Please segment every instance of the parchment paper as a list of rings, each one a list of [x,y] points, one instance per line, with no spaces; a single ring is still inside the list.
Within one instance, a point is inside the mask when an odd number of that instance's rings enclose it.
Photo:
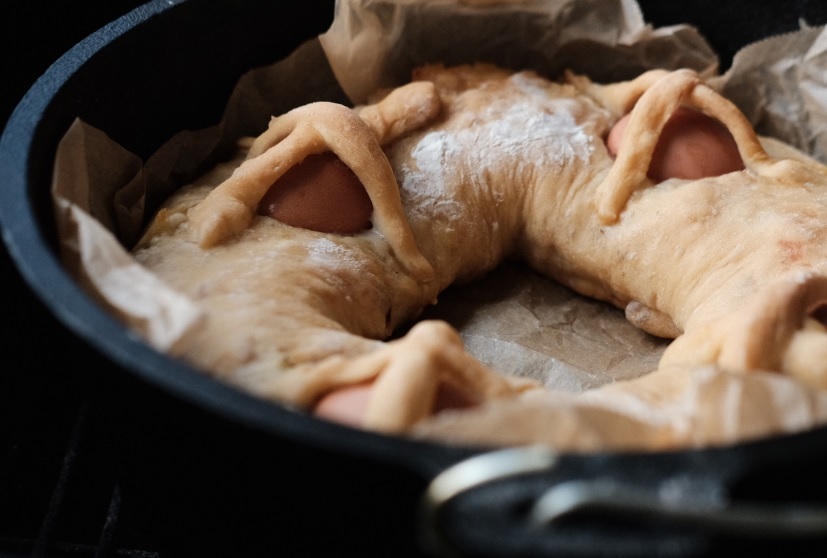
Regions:
[[[719,77],[716,55],[694,28],[686,25],[655,29],[645,23],[633,0],[516,0],[509,2],[458,0],[339,0],[332,28],[318,39],[307,42],[286,59],[249,72],[237,85],[222,120],[210,129],[181,132],[144,162],[111,141],[104,133],[76,120],[59,147],[54,178],[55,209],[65,265],[95,298],[160,351],[172,351],[177,341],[199,325],[200,311],[192,301],[166,287],[127,254],[148,217],[170,192],[219,160],[239,137],[263,132],[270,117],[316,99],[358,104],[377,87],[404,84],[412,68],[426,62],[459,63],[485,61],[516,69],[533,69],[554,79],[566,67],[603,82],[628,79],[649,68],[694,68],[740,105],[760,133],[774,135],[824,161],[827,157],[827,34],[824,29],[806,29],[749,46],[735,57],[731,70]],[[480,281],[448,290],[425,316],[445,319],[458,328],[470,352],[499,372],[535,377],[545,383],[549,391],[512,401],[442,414],[419,425],[413,435],[436,440],[494,444],[545,443],[568,450],[671,448],[726,443],[770,434],[804,429],[827,421],[827,396],[777,374],[729,374],[714,368],[654,371],[667,342],[638,331],[615,308],[584,298],[515,264],[506,264]]]

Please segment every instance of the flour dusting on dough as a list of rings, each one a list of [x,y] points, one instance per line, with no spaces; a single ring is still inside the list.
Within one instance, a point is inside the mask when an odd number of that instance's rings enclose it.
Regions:
[[[308,242],[308,260],[314,265],[329,269],[339,269],[348,268],[357,270],[364,265],[362,260],[354,256],[353,251],[340,244],[336,243],[329,239],[322,237]]]
[[[467,183],[486,184],[486,174],[496,160],[508,161],[513,176],[527,176],[537,168],[560,169],[577,159],[587,160],[594,150],[593,139],[573,115],[577,105],[568,99],[550,97],[548,90],[535,85],[527,78],[514,77],[511,81],[516,84],[521,97],[507,101],[494,102],[472,120],[430,132],[421,137],[410,153],[411,164],[402,165],[399,180],[403,195],[416,201],[417,205],[427,206],[430,216],[441,215],[451,220],[461,217],[461,207],[453,201],[457,193],[448,190],[447,184],[456,183],[457,166],[462,165],[461,171],[467,175]]]

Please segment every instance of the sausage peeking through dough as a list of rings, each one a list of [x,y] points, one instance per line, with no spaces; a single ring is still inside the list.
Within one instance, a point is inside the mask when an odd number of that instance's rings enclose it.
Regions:
[[[443,322],[422,321],[401,338],[383,342],[401,325],[412,320],[448,286],[480,277],[507,257],[522,259],[539,272],[577,291],[626,309],[631,321],[653,333],[677,337],[664,356],[663,363],[788,372],[825,386],[826,364],[809,357],[827,344],[827,333],[810,323],[827,296],[827,170],[819,163],[759,139],[742,114],[691,71],[651,71],[629,82],[601,85],[575,74],[555,83],[530,72],[511,72],[483,64],[447,68],[437,65],[417,69],[411,83],[356,109],[316,102],[273,119],[267,131],[242,152],[230,177],[211,175],[175,194],[158,214],[134,253],[137,259],[204,308],[205,322],[173,350],[176,355],[252,393],[307,409],[342,387],[373,384],[362,422],[366,428],[401,433],[434,411],[440,391],[449,388],[477,404],[542,388],[531,380],[502,376],[467,354],[456,331]],[[279,222],[259,213],[260,201],[289,169],[311,156],[333,152],[359,179],[371,203],[370,227],[342,232],[316,231]],[[719,122],[730,132],[743,166],[715,177],[651,179],[652,156],[667,121],[686,106]],[[613,155],[604,142],[614,125],[628,114],[624,141]]]

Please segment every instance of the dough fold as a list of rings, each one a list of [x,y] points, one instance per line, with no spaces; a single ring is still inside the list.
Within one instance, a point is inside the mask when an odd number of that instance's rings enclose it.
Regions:
[[[416,69],[410,85],[379,94],[366,106],[352,108],[316,102],[273,119],[268,130],[227,165],[236,169],[228,179],[223,167],[175,194],[157,215],[133,256],[205,310],[206,320],[174,353],[202,369],[257,395],[305,408],[336,388],[376,379],[365,426],[384,432],[407,432],[429,416],[437,385],[446,382],[473,394],[481,403],[516,400],[544,389],[532,380],[501,376],[466,353],[454,328],[440,322],[422,322],[401,338],[391,339],[400,326],[409,323],[448,286],[477,278],[508,258],[521,258],[535,270],[583,294],[623,308],[632,323],[655,335],[677,338],[664,355],[662,369],[719,367],[734,373],[757,371],[788,372],[813,385],[827,386],[824,359],[827,329],[813,312],[827,300],[827,169],[787,146],[758,138],[742,114],[689,70],[648,72],[629,82],[602,85],[569,73],[558,83],[529,72],[517,72],[482,64],[448,68],[436,64]],[[292,227],[255,213],[259,200],[285,171],[308,155],[328,150],[335,152],[361,180],[374,206],[373,228],[353,236],[322,233]],[[746,170],[710,178],[652,183],[645,175],[658,136],[670,114],[682,105],[690,105],[721,121],[735,137]],[[631,110],[630,137],[613,160],[603,141],[612,125]]]

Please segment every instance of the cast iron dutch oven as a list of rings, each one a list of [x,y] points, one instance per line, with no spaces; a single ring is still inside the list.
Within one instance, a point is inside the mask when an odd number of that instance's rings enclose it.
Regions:
[[[827,539],[827,483],[822,479],[827,462],[827,428],[724,448],[656,454],[619,453],[554,455],[534,447],[499,451],[425,443],[351,430],[244,395],[152,350],[91,301],[63,270],[58,258],[49,194],[50,179],[57,142],[75,117],[82,118],[140,156],[147,157],[178,130],[208,127],[218,120],[234,83],[246,70],[279,60],[304,41],[326,31],[332,19],[334,2],[205,0],[158,0],[147,3],[88,37],[56,62],[28,92],[7,124],[0,149],[0,214],[6,246],[25,281],[61,323],[120,370],[218,418],[265,434],[262,439],[291,440],[296,448],[307,447],[401,470],[418,479],[418,533],[424,550],[435,555],[500,556],[694,556],[775,550],[788,556],[816,555]],[[724,62],[744,42],[797,25],[799,15],[825,19],[823,5],[807,1],[781,3],[757,15],[750,2],[695,2],[672,3],[642,2],[643,9],[667,23],[683,21],[696,23],[720,51]],[[736,14],[751,14],[754,28],[725,22]]]

